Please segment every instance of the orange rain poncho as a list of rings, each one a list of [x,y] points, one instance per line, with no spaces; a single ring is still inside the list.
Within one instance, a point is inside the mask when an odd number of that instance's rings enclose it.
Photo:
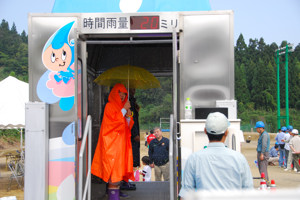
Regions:
[[[134,180],[133,167],[133,162],[131,140],[131,129],[134,123],[132,117],[131,117],[129,125],[126,119],[122,114],[121,110],[128,99],[128,93],[124,85],[120,84],[116,84],[111,91],[109,95],[108,102],[105,108],[97,145],[94,156],[91,168],[91,173],[107,182],[110,180],[112,182],[118,182],[122,180],[128,181],[128,179]],[[118,92],[120,91],[127,94],[124,102],[122,102]]]

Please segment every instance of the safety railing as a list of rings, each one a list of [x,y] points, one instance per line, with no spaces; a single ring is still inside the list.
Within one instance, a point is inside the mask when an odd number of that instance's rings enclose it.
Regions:
[[[92,119],[90,115],[87,118],[86,124],[83,136],[80,150],[79,155],[79,175],[78,192],[79,200],[84,200],[86,199],[87,191],[88,193],[88,200],[91,200],[91,145],[92,123]],[[84,191],[82,194],[83,184],[83,157],[86,147],[86,143],[87,137],[88,135],[88,170],[86,180],[84,187]]]
[[[170,132],[170,127],[169,129],[170,125],[170,118],[160,118],[160,127],[162,132]]]

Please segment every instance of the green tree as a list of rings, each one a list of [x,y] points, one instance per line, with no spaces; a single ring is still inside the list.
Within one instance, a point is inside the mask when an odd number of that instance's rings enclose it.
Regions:
[[[258,56],[257,61],[258,59],[262,59],[265,65],[268,65],[271,61],[271,63],[274,67],[275,63],[274,54],[275,51],[274,46],[270,47],[272,46],[268,45],[265,43],[263,38],[260,38],[259,42],[258,43],[257,51],[259,52],[259,58]]]
[[[267,46],[265,43],[263,38],[260,38],[260,39],[257,44],[257,49],[260,53],[260,57],[263,57],[264,53],[265,54]]]
[[[28,52],[27,35],[23,30],[22,35],[18,34],[16,26],[14,22],[11,28],[9,28],[9,23],[2,19],[0,26],[0,80],[5,78],[11,74],[15,74],[15,77],[24,81],[28,81]]]
[[[251,59],[253,61],[257,60],[259,56],[258,57],[259,52],[257,51],[258,45],[258,41],[259,40],[255,39],[254,40],[250,38],[249,40],[249,44],[246,53],[247,51],[247,57],[248,63]]]
[[[2,52],[6,54],[9,54],[7,53],[8,49],[9,35],[10,29],[9,31],[9,26],[8,22],[7,22],[3,19],[0,26],[0,52]]]
[[[255,104],[255,108],[257,109],[274,110],[276,106],[273,95],[275,90],[274,88],[276,85],[275,73],[274,72],[273,67],[270,63],[266,66],[264,65],[263,60],[259,59],[257,66],[257,67],[254,72],[254,76],[252,82],[253,88],[251,92],[252,96],[252,100]]]
[[[247,87],[249,90],[251,94],[252,88],[253,90],[252,82],[254,74],[254,72],[256,68],[256,64],[251,60],[249,60],[245,65],[246,79]]]
[[[14,22],[10,30],[12,35],[14,36],[18,35],[17,29],[15,24]]]
[[[294,52],[293,51],[292,56],[296,58],[300,61],[300,42],[296,47],[295,45]]]
[[[28,37],[25,31],[23,30],[21,34],[21,38],[22,42],[27,44],[28,42]]]
[[[291,108],[295,108],[296,106],[297,101],[300,99],[300,63],[297,58],[295,59],[293,59],[293,61],[289,63],[289,100],[289,104]]]
[[[250,99],[250,94],[247,85],[246,80],[246,76],[245,71],[243,63],[240,67],[236,67],[235,72],[235,97],[237,101],[243,104],[244,104],[248,103]]]
[[[170,77],[158,77],[159,82],[160,80],[161,88],[157,88],[146,90],[137,90],[135,96],[139,105],[141,107],[139,115],[140,124],[154,124],[158,125],[160,121],[160,118],[169,118],[169,117],[172,112],[173,105],[172,102],[172,78]]]
[[[235,65],[239,66],[244,63],[246,62],[246,56],[247,46],[244,40],[244,38],[242,34],[240,34],[238,40],[237,39],[235,50],[234,48],[235,54]]]

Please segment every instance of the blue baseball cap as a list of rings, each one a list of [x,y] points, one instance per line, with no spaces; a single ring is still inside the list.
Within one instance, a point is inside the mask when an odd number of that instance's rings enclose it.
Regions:
[[[261,121],[257,121],[259,122],[256,122],[255,128],[264,128],[265,126],[263,122]]]

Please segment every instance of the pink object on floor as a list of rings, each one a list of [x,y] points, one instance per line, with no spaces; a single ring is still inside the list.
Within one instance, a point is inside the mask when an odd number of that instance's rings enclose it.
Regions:
[[[138,168],[134,173],[136,183],[137,182],[138,182],[140,178],[140,174]]]

